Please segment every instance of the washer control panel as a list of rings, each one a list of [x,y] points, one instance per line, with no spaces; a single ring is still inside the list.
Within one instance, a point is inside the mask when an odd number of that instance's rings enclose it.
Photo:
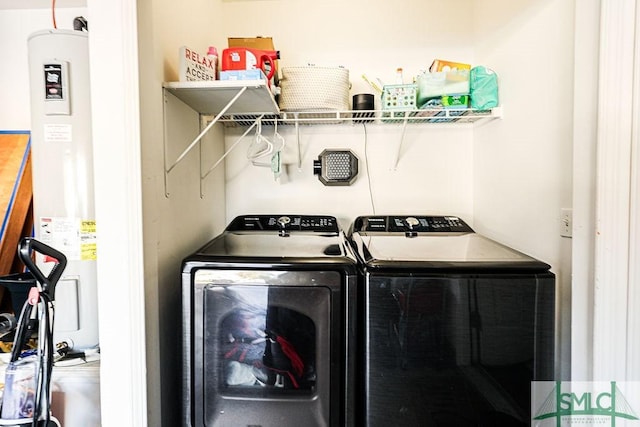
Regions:
[[[399,216],[375,216],[359,217],[355,220],[353,232],[381,232],[422,233],[427,232],[431,233],[436,232],[474,232],[463,220],[456,216],[429,216],[411,215]]]
[[[285,231],[289,232],[302,231],[306,231],[328,233],[338,233],[339,229],[336,218],[331,216],[311,215],[246,215],[237,217],[227,226],[227,231]]]

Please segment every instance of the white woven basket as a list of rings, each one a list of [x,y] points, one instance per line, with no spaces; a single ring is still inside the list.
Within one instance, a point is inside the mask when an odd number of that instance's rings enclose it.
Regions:
[[[280,83],[281,93],[279,99],[279,106],[282,111],[345,111],[349,109],[349,92],[350,86],[348,69],[336,67],[300,66],[298,67],[283,67]]]

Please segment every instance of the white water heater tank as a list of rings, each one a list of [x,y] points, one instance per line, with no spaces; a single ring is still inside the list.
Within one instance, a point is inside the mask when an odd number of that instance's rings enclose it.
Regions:
[[[31,139],[33,170],[33,199],[35,238],[64,253],[69,262],[55,290],[54,342],[59,343],[65,341],[77,349],[85,349],[98,346],[97,274],[96,269],[97,247],[94,200],[94,192],[88,33],[80,31],[54,29],[35,32],[28,37],[28,50],[31,98]],[[47,273],[53,264],[45,259],[36,259],[37,266]]]

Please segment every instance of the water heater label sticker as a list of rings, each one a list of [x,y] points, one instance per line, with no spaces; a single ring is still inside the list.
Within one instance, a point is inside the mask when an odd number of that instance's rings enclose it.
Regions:
[[[72,142],[72,124],[44,124],[44,142]]]
[[[80,227],[81,253],[81,260],[97,260],[96,225],[95,220],[82,220]]]
[[[81,220],[76,218],[56,217],[40,217],[40,238],[42,242],[64,253],[68,260],[72,261],[79,260],[93,260],[97,259],[96,230],[95,220]]]

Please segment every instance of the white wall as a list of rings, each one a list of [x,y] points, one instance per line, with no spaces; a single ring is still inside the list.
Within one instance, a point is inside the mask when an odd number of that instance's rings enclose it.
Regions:
[[[296,135],[292,125],[278,129],[285,137],[287,146],[284,158],[287,173],[278,184],[267,169],[251,166],[246,157],[247,148],[252,141],[249,137],[232,152],[227,161],[227,221],[238,214],[280,212],[321,213],[336,215],[346,227],[359,215],[378,213],[428,213],[455,214],[473,223],[472,190],[472,128],[408,126],[397,168],[394,161],[401,139],[401,124],[370,125],[347,125],[300,126],[302,167],[298,168]],[[224,34],[237,37],[273,36],[275,48],[281,52],[280,67],[307,65],[341,65],[348,69],[352,87],[349,95],[373,91],[361,77],[363,73],[393,84],[396,67],[402,67],[407,84],[422,70],[426,70],[436,58],[473,63],[472,22],[472,1],[459,1],[454,4],[437,1],[402,0],[390,7],[376,7],[365,1],[330,1],[314,3],[311,12],[309,4],[294,0],[271,2],[222,2],[222,12],[229,17],[222,29]],[[312,172],[313,161],[326,148],[349,148],[359,157],[360,170],[357,181],[351,187],[324,187]],[[239,133],[227,129],[226,146],[231,147]],[[309,31],[310,21],[321,28],[327,23],[326,31]],[[299,19],[307,13],[313,17]]]
[[[571,238],[560,237],[560,209],[572,207],[572,176],[574,57],[574,0],[513,2],[505,0],[477,1],[475,12],[477,58],[498,73],[500,84],[500,98],[504,108],[504,119],[493,127],[479,128],[474,135],[474,214],[476,230],[549,263],[557,277],[557,312],[559,317],[558,354],[562,364],[559,374],[563,379],[569,379],[571,340]]]
[[[312,3],[296,0],[253,1],[231,0],[218,0],[221,15],[226,17],[215,30],[216,38],[212,40],[220,47],[226,47],[227,37],[272,36],[276,50],[281,50],[281,67],[312,64],[321,65],[341,65],[349,69],[354,93],[370,90],[360,76],[363,72],[379,77],[387,83],[393,83],[396,67],[403,67],[406,82],[420,70],[427,69],[434,58],[456,59],[462,62],[473,61],[472,30],[472,0],[457,0],[451,3],[435,0],[398,0],[391,5],[363,0],[326,0]]]
[[[576,85],[574,96],[574,155],[573,193],[574,221],[572,264],[572,280],[573,284],[571,309],[572,325],[583,325],[572,328],[571,347],[572,352],[571,365],[572,380],[593,380],[593,363],[594,341],[593,337],[594,319],[594,287],[596,222],[595,217],[596,195],[597,127],[598,93],[593,89],[598,87],[599,75],[600,5],[600,0],[581,1],[580,7],[576,7],[576,51],[575,64],[576,70],[593,70],[575,73]]]
[[[138,4],[138,20],[141,127],[142,185],[144,219],[145,289],[147,348],[148,426],[180,426],[181,389],[180,365],[182,344],[180,271],[182,259],[215,235],[225,226],[224,202],[223,167],[208,177],[205,197],[201,199],[198,175],[199,149],[194,150],[168,175],[167,188],[170,197],[165,197],[163,143],[163,130],[166,124],[168,146],[166,162],[169,166],[198,133],[198,118],[195,113],[174,100],[163,101],[162,82],[177,80],[178,49],[182,45],[204,49],[210,44],[222,18],[216,10],[216,3],[204,0],[190,2],[186,8],[184,3],[167,0],[140,0]],[[214,140],[222,138],[214,132],[203,141],[203,164],[220,155],[223,147]],[[167,108],[167,123],[163,119],[163,108]]]
[[[571,207],[571,159],[573,75],[573,1],[529,1],[526,8],[521,3],[517,9],[513,2],[497,0],[482,3],[477,9],[478,45],[478,56],[499,74],[500,96],[504,109],[504,120],[493,128],[480,128],[475,136],[475,185],[474,194],[477,225],[492,235],[513,246],[525,248],[542,259],[557,265],[560,255],[559,221],[560,207]]]
[[[227,158],[227,215],[229,220],[239,214],[255,213],[286,213],[329,214],[337,217],[346,229],[357,215],[377,214],[416,213],[453,214],[472,221],[472,167],[471,130],[445,127],[429,129],[419,125],[408,125],[397,164],[396,159],[402,134],[400,125],[375,125],[347,124],[343,126],[303,126],[300,133],[302,167],[298,169],[296,132],[292,127],[280,127],[279,132],[284,136],[286,143],[283,157],[286,165],[280,180],[276,181],[270,169],[251,165],[246,156],[252,137],[247,137]],[[324,186],[313,173],[313,162],[325,148],[353,150],[359,160],[358,179],[350,186]],[[238,137],[237,132],[226,132],[229,143]],[[271,136],[272,128],[264,131],[265,136]]]
[[[36,9],[32,10],[16,9],[14,10],[0,10],[0,52],[2,52],[2,59],[0,63],[0,80],[3,86],[0,105],[0,129],[7,130],[30,130],[30,109],[27,41],[30,34],[36,31],[53,28],[52,15],[49,9]],[[86,8],[59,8],[56,13],[57,27],[61,29],[73,29],[73,18],[80,16],[87,16]]]

